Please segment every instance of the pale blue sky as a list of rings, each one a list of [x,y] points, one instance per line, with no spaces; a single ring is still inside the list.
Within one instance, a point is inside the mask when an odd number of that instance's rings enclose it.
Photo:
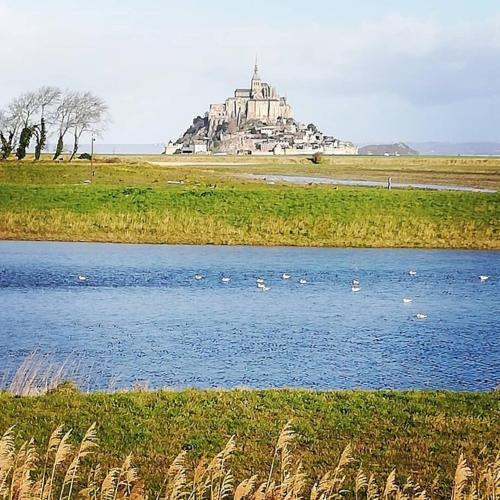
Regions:
[[[103,139],[110,143],[152,143],[178,137],[196,114],[204,114],[210,102],[222,102],[235,88],[248,85],[255,54],[258,54],[261,76],[286,94],[298,120],[317,123],[324,132],[357,142],[388,141],[500,141],[500,0],[381,0],[319,1],[273,0],[254,2],[185,0],[181,1],[140,0],[92,0],[74,2],[69,0],[0,0],[0,107],[18,93],[44,84],[93,91],[108,101],[113,119]]]

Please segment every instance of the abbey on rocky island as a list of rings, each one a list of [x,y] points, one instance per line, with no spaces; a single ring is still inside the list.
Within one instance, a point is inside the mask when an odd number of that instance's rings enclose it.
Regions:
[[[280,97],[274,87],[262,81],[259,75],[257,63],[251,81],[251,89],[236,89],[234,93],[234,97],[229,97],[224,104],[211,104],[208,114],[209,125],[211,130],[215,130],[220,125],[226,122],[235,121],[238,127],[250,120],[260,120],[270,125],[275,124],[280,119],[284,119],[293,118],[291,108],[287,103],[285,97]]]
[[[249,89],[235,89],[233,97],[228,97],[224,103],[212,104],[204,117],[196,117],[191,126],[174,144],[171,140],[165,148],[165,154],[213,153],[224,154],[312,154],[316,152],[327,154],[357,154],[357,147],[350,142],[341,141],[333,137],[323,135],[313,124],[303,125],[294,120],[292,110],[285,97],[279,95],[274,87],[261,80],[256,62]]]

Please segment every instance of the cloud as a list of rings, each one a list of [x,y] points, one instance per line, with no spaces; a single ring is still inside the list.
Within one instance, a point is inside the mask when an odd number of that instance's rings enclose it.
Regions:
[[[116,7],[111,11],[80,8],[78,13],[68,7],[23,9],[6,5],[0,0],[0,59],[5,70],[0,77],[0,107],[19,92],[47,84],[96,92],[109,103],[114,121],[105,138],[110,142],[153,142],[175,137],[186,128],[193,116],[207,110],[209,103],[221,101],[237,87],[248,84],[254,56],[258,52],[262,76],[287,94],[300,119],[317,122],[328,131],[361,141],[379,135],[397,140],[402,133],[410,140],[434,139],[448,125],[450,129],[449,140],[461,140],[481,132],[484,140],[492,137],[488,115],[500,100],[500,16],[480,21],[441,22],[436,19],[389,14],[333,27],[324,21],[284,22],[278,27],[239,18],[221,25],[212,22],[216,17],[191,23],[180,14],[166,18],[161,10],[139,11],[128,6]],[[458,115],[453,110],[471,111],[469,128],[457,130],[451,121]]]

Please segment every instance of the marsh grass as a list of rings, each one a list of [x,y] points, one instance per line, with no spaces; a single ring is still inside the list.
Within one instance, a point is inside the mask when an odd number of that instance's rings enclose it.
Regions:
[[[25,357],[11,377],[7,372],[3,372],[0,388],[16,396],[37,396],[45,394],[61,385],[62,383],[70,381],[76,385],[82,382],[79,365],[73,358],[69,358],[63,362],[56,361],[47,355],[43,355],[36,351],[34,351]]]
[[[58,494],[66,476],[66,496],[70,488],[71,477],[65,471],[75,457],[74,452],[93,422],[97,422],[99,446],[92,449],[92,455],[79,462],[84,468],[73,481],[75,491],[88,486],[89,476],[100,489],[104,479],[115,484],[125,459],[131,454],[142,479],[142,483],[153,499],[164,486],[172,460],[182,451],[179,459],[189,471],[185,477],[188,485],[201,458],[215,456],[231,436],[236,436],[236,445],[229,468],[234,479],[233,488],[246,478],[256,488],[263,483],[279,485],[284,481],[278,469],[283,452],[287,451],[295,475],[297,460],[301,462],[300,473],[293,477],[305,477],[307,488],[312,488],[316,478],[334,474],[339,458],[346,447],[358,461],[352,462],[345,488],[352,492],[356,483],[374,491],[383,492],[382,478],[387,478],[397,466],[396,481],[401,487],[409,476],[434,498],[449,498],[458,458],[463,453],[469,467],[476,472],[485,468],[500,445],[498,426],[500,402],[498,393],[469,393],[414,391],[310,391],[301,389],[279,390],[135,390],[107,393],[82,393],[66,382],[42,396],[21,397],[0,391],[0,430],[15,426],[16,447],[32,437],[38,445],[33,448],[40,457],[47,455],[44,443],[53,430],[62,424],[66,430],[72,429],[66,440],[72,451],[55,471],[54,495]],[[36,483],[43,468],[39,462],[31,475]],[[284,426],[277,450],[270,444]],[[286,444],[286,433],[293,433],[293,449]],[[293,418],[293,428],[284,424]],[[52,461],[45,469],[53,471]]]
[[[289,421],[281,431],[275,444],[268,473],[264,479],[256,474],[237,482],[231,469],[231,461],[237,449],[235,435],[229,439],[223,449],[210,460],[203,458],[190,467],[187,451],[181,451],[163,471],[163,482],[158,490],[151,489],[143,482],[130,454],[123,461],[107,469],[91,460],[98,446],[95,422],[88,428],[80,442],[75,445],[70,442],[72,430],[65,432],[62,426],[57,427],[50,436],[45,451],[39,454],[34,440],[28,440],[16,447],[14,428],[9,428],[0,439],[0,497],[7,499],[68,499],[75,498],[100,499],[131,499],[160,498],[172,500],[225,500],[259,500],[338,499],[348,497],[371,500],[423,500],[435,497],[410,477],[399,477],[395,468],[384,479],[366,471],[355,457],[350,443],[344,448],[334,467],[317,478],[306,474],[296,448],[297,434]],[[453,500],[497,499],[500,494],[500,455],[493,457],[483,451],[483,459],[476,469],[472,469],[462,453],[459,457],[454,476],[452,489],[447,497]]]
[[[314,165],[307,156],[285,157],[197,156],[174,157],[148,155],[144,156],[123,155],[110,157],[99,156],[97,160],[97,175],[93,182],[100,185],[157,186],[169,180],[181,179],[187,182],[234,182],[236,176],[243,173],[305,175],[350,179],[360,179],[386,181],[389,176],[396,182],[412,182],[431,183],[500,189],[500,157],[389,157],[323,156],[321,165]],[[47,159],[38,163],[30,161],[18,162],[14,161],[0,162],[0,183],[35,184],[79,184],[89,177],[89,162],[79,161],[68,164],[64,162],[53,162]]]
[[[123,160],[115,164],[97,163],[97,174],[91,185],[83,185],[89,174],[89,165],[83,161],[72,164],[44,162],[4,162],[0,164],[0,239],[165,243],[381,247],[468,248],[500,249],[500,194],[447,192],[318,186],[304,187],[275,185],[239,180],[235,176],[243,169],[261,173],[272,167],[276,173],[305,173],[362,178],[390,174],[396,180],[394,169],[414,175],[438,175],[447,177],[449,183],[457,183],[456,175],[475,176],[487,175],[490,180],[500,179],[500,159],[372,158],[329,158],[313,172],[306,158],[278,158],[252,159],[252,165],[240,158],[187,158],[194,165],[162,167],[146,164],[140,158]],[[169,180],[182,180],[183,185],[168,185]],[[209,160],[216,166],[195,166]],[[167,164],[177,159],[164,158]]]
[[[458,248],[500,249],[500,199],[498,194],[407,191],[388,192],[380,189],[334,189],[322,187],[308,188],[246,185],[211,188],[207,186],[193,186],[165,188],[132,188],[36,186],[4,186],[0,192],[0,239],[7,239],[204,244],[283,245],[320,246]]]

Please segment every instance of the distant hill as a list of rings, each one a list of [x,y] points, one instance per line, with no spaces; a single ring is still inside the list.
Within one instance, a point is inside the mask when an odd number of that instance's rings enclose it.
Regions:
[[[363,155],[372,155],[376,156],[391,155],[417,155],[419,154],[417,150],[413,149],[406,144],[402,143],[396,143],[394,144],[368,145],[364,146],[360,148],[358,154]]]
[[[468,142],[462,143],[440,142],[410,142],[409,145],[413,148],[419,151],[420,154],[427,155],[500,155],[500,143],[490,142]]]

